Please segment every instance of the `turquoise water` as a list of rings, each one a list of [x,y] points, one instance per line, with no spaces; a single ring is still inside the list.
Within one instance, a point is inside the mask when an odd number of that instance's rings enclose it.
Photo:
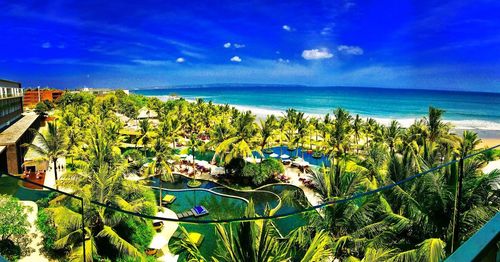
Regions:
[[[445,118],[449,120],[467,120],[455,123],[457,128],[473,126],[488,129],[500,130],[500,93],[459,92],[426,90],[384,89],[356,87],[315,87],[280,85],[262,86],[246,85],[242,86],[218,85],[204,87],[180,87],[164,89],[142,90],[135,90],[134,92],[150,96],[165,96],[174,93],[188,99],[201,98],[217,103],[237,105],[264,109],[274,113],[292,108],[311,114],[325,114],[331,112],[333,108],[342,107],[354,114],[385,119],[412,119],[426,115],[430,105],[446,110]]]
[[[162,196],[168,194],[176,196],[176,200],[167,207],[177,213],[183,212],[192,208],[197,205],[202,205],[209,211],[208,215],[197,218],[193,217],[182,220],[186,222],[198,220],[217,220],[243,217],[247,203],[251,199],[254,203],[257,214],[263,215],[265,209],[273,208],[277,207],[281,198],[282,203],[281,207],[276,214],[284,214],[289,212],[298,211],[306,207],[310,206],[303,193],[299,188],[288,185],[270,185],[258,190],[250,191],[238,191],[225,187],[213,182],[201,180],[203,186],[199,189],[188,189],[187,184],[188,178],[181,176],[176,176],[175,182],[162,182],[163,188]],[[215,230],[215,226],[211,224],[198,224],[180,223],[180,225],[186,228],[188,232],[197,232],[203,234],[205,238],[199,249],[205,257],[213,256],[217,245],[217,236]],[[285,236],[294,229],[307,223],[307,217],[302,214],[297,214],[289,217],[273,220],[274,224],[280,233]],[[158,179],[152,180],[152,185],[158,185]],[[178,190],[183,188],[189,190]],[[156,190],[157,195],[160,190]]]
[[[52,192],[47,190],[42,190],[30,189],[19,185],[21,181],[11,177],[5,175],[0,177],[0,194],[5,194],[13,196],[21,200],[32,201],[36,201],[47,196]]]

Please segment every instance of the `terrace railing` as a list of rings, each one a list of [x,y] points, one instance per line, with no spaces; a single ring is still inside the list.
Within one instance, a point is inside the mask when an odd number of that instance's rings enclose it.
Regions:
[[[102,203],[92,200],[88,200],[76,195],[42,185],[14,175],[6,174],[8,178],[24,183],[44,188],[46,192],[51,192],[57,196],[66,196],[79,203],[78,211],[81,215],[81,230],[85,232],[85,214],[91,205],[111,210],[152,223],[162,221],[164,228],[174,228],[178,231],[177,226],[182,225],[192,231],[207,231],[202,228],[211,225],[212,234],[214,232],[213,225],[254,221],[271,220],[276,223],[298,215],[315,214],[325,208],[347,203],[355,203],[361,201],[369,196],[392,190],[397,190],[401,187],[409,187],[414,183],[418,183],[420,178],[432,175],[445,168],[458,168],[457,190],[454,199],[455,204],[451,212],[453,212],[452,243],[450,250],[449,261],[457,261],[466,254],[471,258],[476,259],[486,254],[498,254],[498,228],[500,216],[498,212],[494,218],[459,248],[461,236],[461,224],[459,219],[462,214],[460,209],[463,189],[464,167],[466,160],[500,147],[498,145],[445,163],[414,175],[409,176],[397,182],[379,187],[368,191],[355,193],[350,196],[325,202],[317,205],[304,207],[299,210],[285,211],[279,212],[273,215],[265,215],[259,214],[254,217],[233,217],[222,214],[216,219],[208,219],[201,217],[196,219],[180,220],[176,217],[148,215],[122,209],[109,203]],[[153,240],[158,250],[162,246],[167,247],[162,249],[168,254],[168,239],[156,236]],[[86,249],[92,246],[82,245],[82,257],[85,262],[87,254],[92,252]],[[196,241],[200,240],[200,235],[193,234],[189,236],[191,240]],[[5,178],[0,177],[0,190],[6,186],[1,184],[6,182]],[[24,195],[20,197],[19,192],[12,191],[13,196],[26,199]],[[179,237],[179,233],[168,232],[168,236]],[[85,244],[84,234],[81,234],[81,241]],[[152,253],[157,251],[147,249],[145,253]],[[215,240],[205,240],[210,244],[214,244]],[[496,234],[491,234],[491,229],[496,230]],[[43,209],[43,203],[39,203]]]

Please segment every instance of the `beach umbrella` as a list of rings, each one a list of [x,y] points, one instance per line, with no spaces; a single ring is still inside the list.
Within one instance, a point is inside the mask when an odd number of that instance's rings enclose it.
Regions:
[[[279,156],[278,154],[274,153],[273,152],[270,156],[270,157],[275,158]]]
[[[283,159],[288,159],[290,156],[286,154],[283,154],[279,157]]]
[[[217,166],[211,169],[211,175],[217,175],[224,174],[225,172],[224,168],[223,167],[219,167]]]
[[[185,158],[186,161],[193,161],[194,158],[193,155],[187,155]]]

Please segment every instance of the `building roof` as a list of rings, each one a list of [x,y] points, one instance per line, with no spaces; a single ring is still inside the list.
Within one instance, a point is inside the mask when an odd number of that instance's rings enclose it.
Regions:
[[[23,117],[6,129],[1,133],[0,134],[0,146],[3,145],[11,145],[16,143],[21,137],[30,127],[36,120],[39,116],[35,114],[26,114],[28,115],[23,115]]]
[[[21,87],[21,83],[13,81],[2,79],[0,79],[0,83],[5,83],[12,84],[16,85],[16,88],[20,88]]]

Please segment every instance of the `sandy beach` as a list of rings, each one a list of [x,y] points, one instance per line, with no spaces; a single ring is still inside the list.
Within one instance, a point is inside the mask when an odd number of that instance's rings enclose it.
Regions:
[[[482,140],[480,147],[492,147],[500,144],[500,123],[478,120],[448,120],[444,119],[455,127],[454,130],[456,134],[461,135],[465,129],[476,132]],[[286,113],[284,111],[268,108],[249,106],[229,104],[233,107],[241,111],[250,111],[255,114],[258,120],[264,119],[269,115],[273,114],[276,116],[282,116]],[[416,120],[412,118],[404,118],[402,119],[395,119],[400,123],[402,127],[407,128]],[[384,125],[389,125],[393,119],[372,117],[374,119],[378,122]],[[165,96],[154,96],[163,101],[178,99],[181,97]],[[305,113],[306,117],[324,118],[324,114],[317,114]],[[184,99],[189,102],[195,102],[195,99]],[[363,116],[363,118],[367,118],[367,116]]]

